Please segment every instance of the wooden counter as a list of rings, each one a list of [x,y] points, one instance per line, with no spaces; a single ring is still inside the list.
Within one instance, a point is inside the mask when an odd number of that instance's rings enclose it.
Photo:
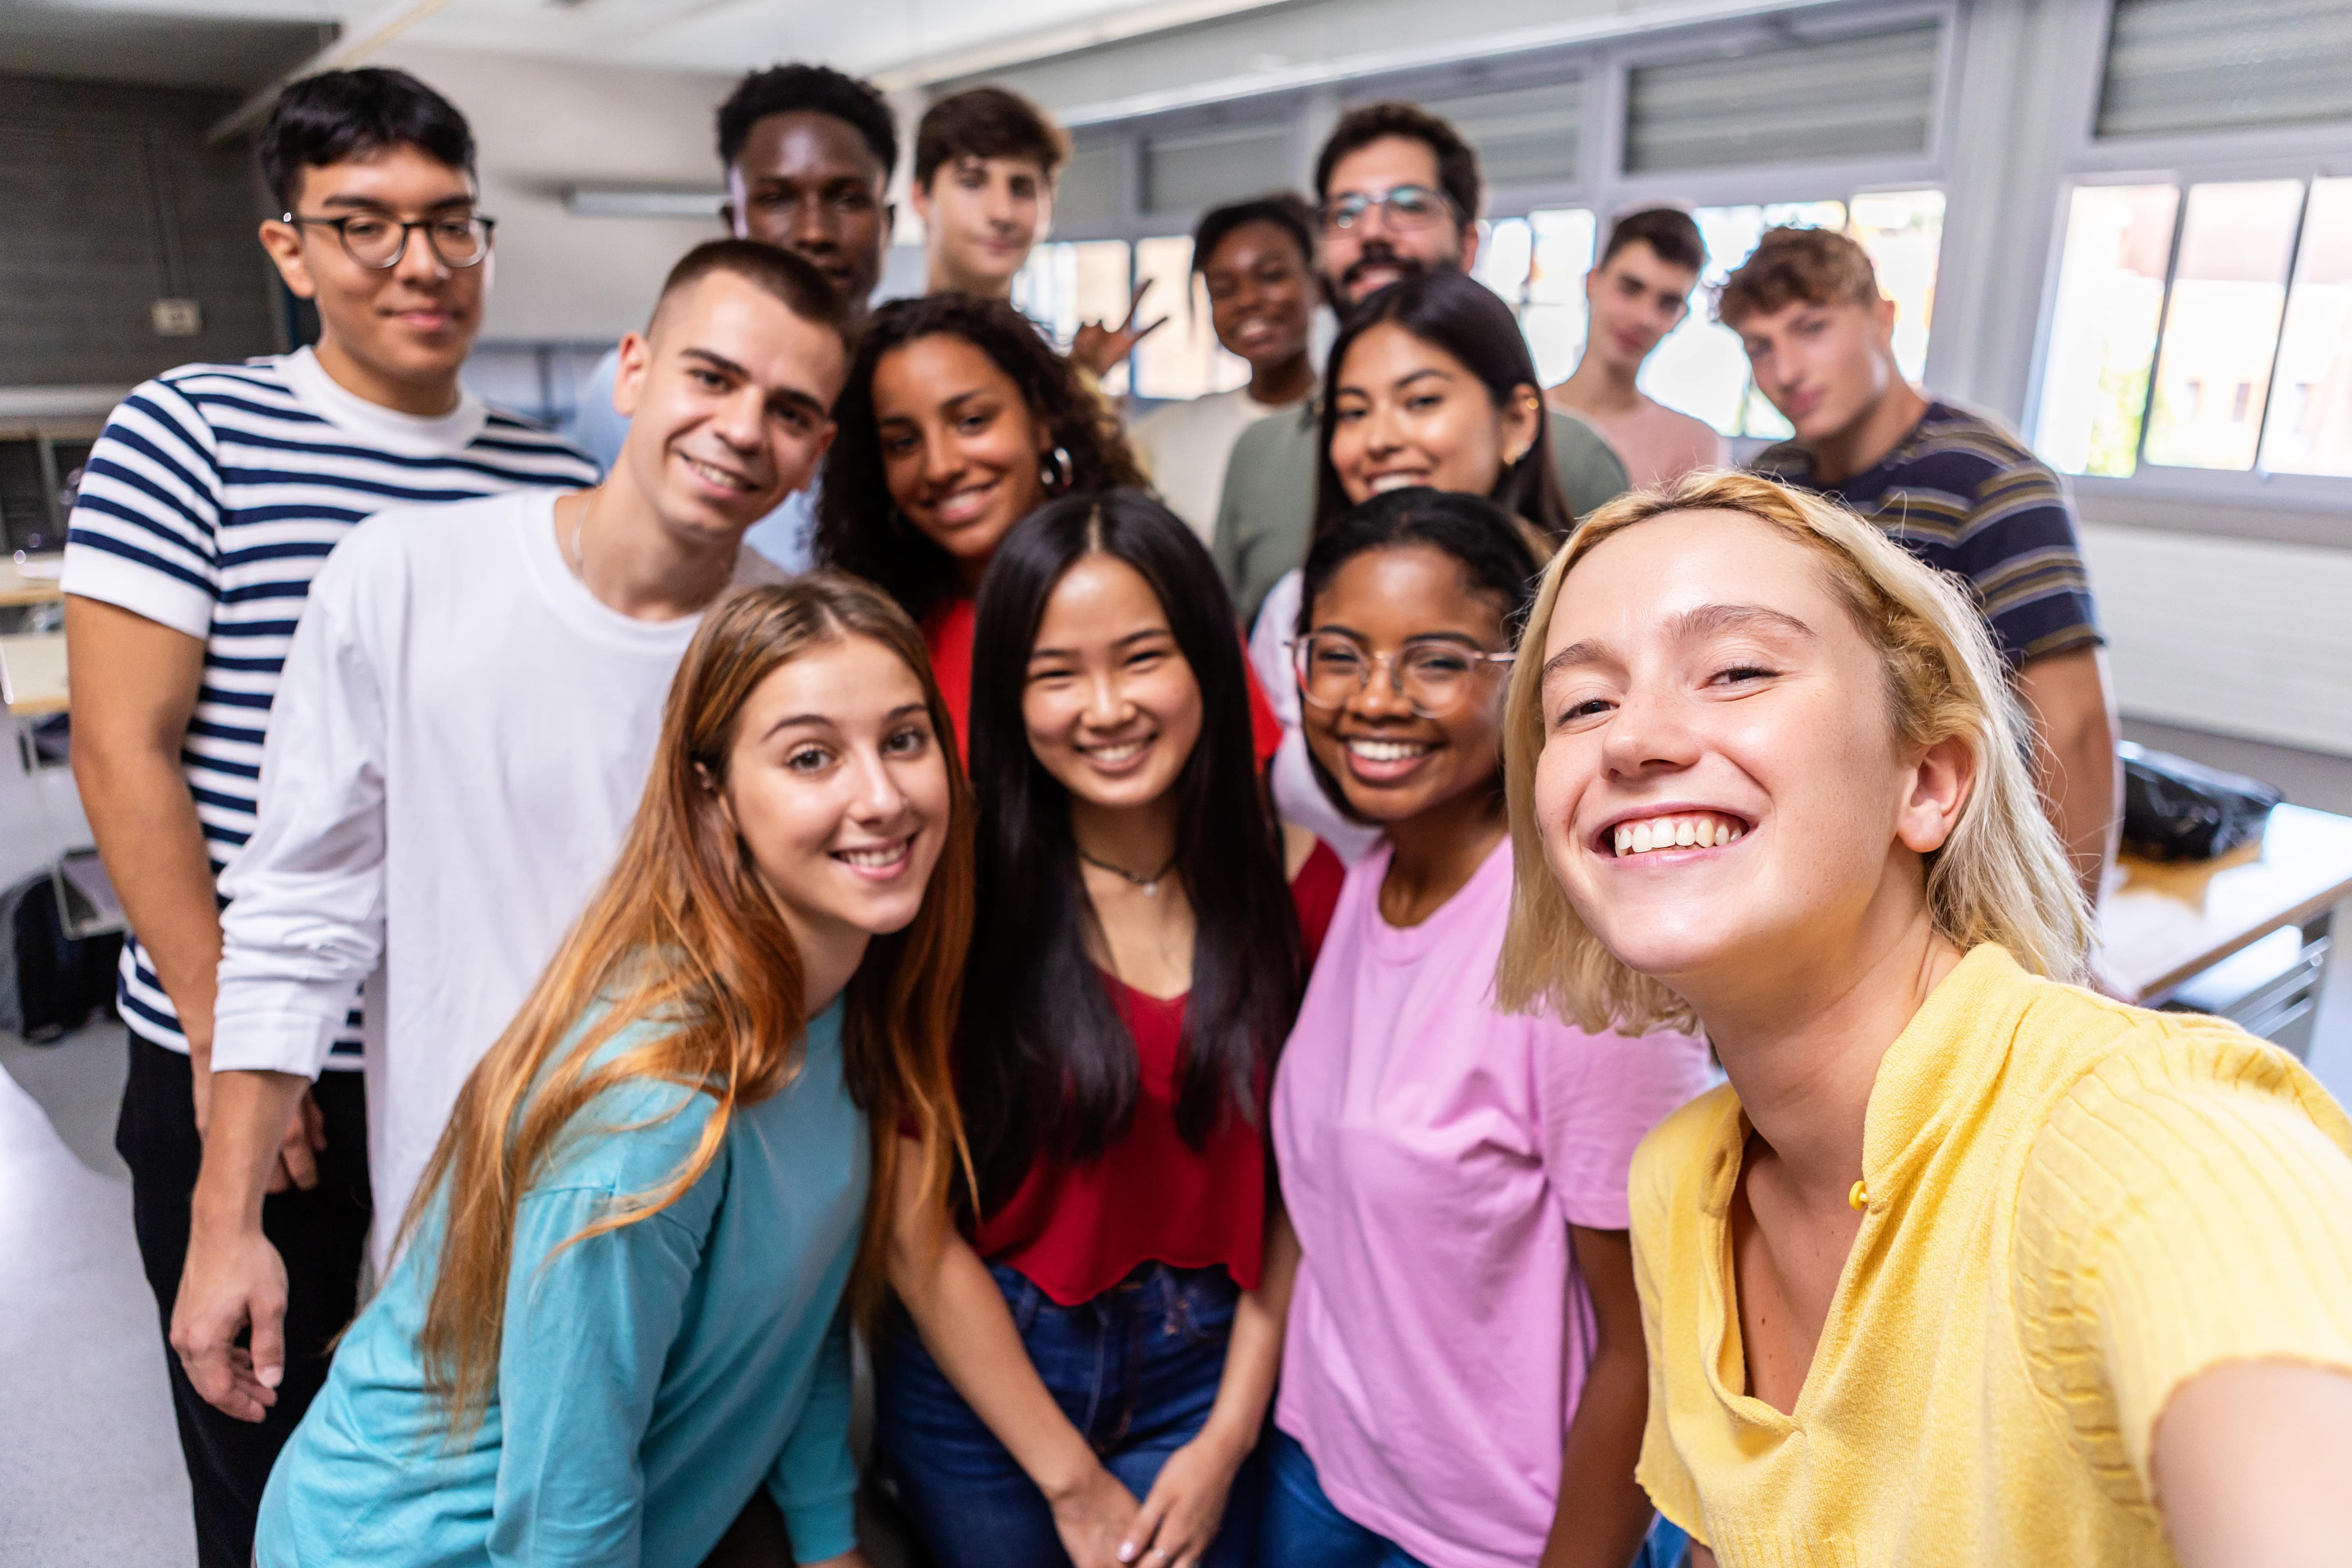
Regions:
[[[2262,839],[2210,862],[2166,864],[2122,857],[2122,884],[2107,892],[2099,918],[2105,975],[2134,1002],[2158,1006],[2189,979],[2271,933],[2294,925],[2319,935],[2333,907],[2352,894],[2352,818],[2283,805],[2272,811]]]

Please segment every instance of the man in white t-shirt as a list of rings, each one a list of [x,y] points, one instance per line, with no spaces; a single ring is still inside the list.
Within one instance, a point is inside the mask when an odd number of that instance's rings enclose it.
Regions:
[[[1571,376],[1546,393],[1550,407],[1580,416],[1597,429],[1623,462],[1633,486],[1668,484],[1697,468],[1729,465],[1729,445],[1713,426],[1666,406],[1640,391],[1636,384],[1643,363],[1685,316],[1707,258],[1702,237],[1692,216],[1678,208],[1659,207],[1629,214],[1613,223],[1597,265],[1587,274],[1588,329],[1585,349]]]
[[[304,1087],[323,1061],[356,980],[367,981],[363,1053],[380,1269],[459,1087],[511,1019],[616,851],[644,789],[669,682],[703,612],[734,580],[780,580],[781,573],[742,544],[744,531],[805,479],[833,437],[829,411],[845,375],[851,325],[837,289],[804,258],[749,240],[700,245],[673,269],[646,332],[625,340],[615,399],[633,425],[614,472],[601,487],[384,514],[354,531],[319,574],[291,647],[262,764],[258,827],[230,876],[215,1024],[213,1108],[171,1337],[198,1393],[231,1415],[260,1419],[282,1374],[283,1264],[258,1226],[264,1182]]]
[[[1213,331],[1221,345],[1250,364],[1250,381],[1244,386],[1162,406],[1138,421],[1129,433],[1131,445],[1161,498],[1207,543],[1212,542],[1227,463],[1243,429],[1282,408],[1301,405],[1313,394],[1317,379],[1308,347],[1317,283],[1314,268],[1314,214],[1303,198],[1286,191],[1213,209],[1202,217],[1193,235],[1192,270],[1205,280]]]

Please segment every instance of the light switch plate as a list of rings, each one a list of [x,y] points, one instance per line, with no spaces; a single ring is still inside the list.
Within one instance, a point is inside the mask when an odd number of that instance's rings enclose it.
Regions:
[[[166,337],[194,337],[203,331],[201,304],[197,300],[182,298],[166,298],[153,300],[151,305],[151,319],[154,334]]]

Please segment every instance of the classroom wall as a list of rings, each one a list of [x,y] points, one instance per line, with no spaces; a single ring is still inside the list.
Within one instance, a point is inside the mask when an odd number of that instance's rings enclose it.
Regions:
[[[497,218],[496,277],[483,335],[486,342],[609,342],[643,324],[660,280],[683,251],[722,232],[717,220],[576,216],[564,210],[562,187],[574,184],[675,187],[719,186],[714,114],[736,79],[728,75],[648,70],[395,45],[373,57],[370,62],[408,69],[456,102],[475,128],[484,210]]]
[[[119,87],[0,75],[0,388],[78,387],[123,388],[170,366],[194,360],[235,359],[277,348],[278,333],[267,264],[254,239],[264,203],[247,144],[209,147],[203,132],[236,104],[234,95],[167,89]],[[151,307],[163,298],[196,300],[202,324],[193,335],[159,334]]]

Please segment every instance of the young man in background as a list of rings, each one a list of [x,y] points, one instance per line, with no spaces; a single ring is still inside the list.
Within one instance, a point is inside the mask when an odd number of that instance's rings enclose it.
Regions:
[[[1363,105],[1343,115],[1318,158],[1317,194],[1322,223],[1320,268],[1326,296],[1340,316],[1383,286],[1433,267],[1466,271],[1475,259],[1482,184],[1476,153],[1448,122],[1410,103],[1386,102]],[[1319,411],[1311,399],[1299,412],[1262,420],[1243,433],[1234,445],[1219,504],[1213,552],[1245,622],[1253,621],[1268,589],[1306,557],[1313,509]],[[1570,507],[1580,517],[1629,488],[1624,467],[1595,431],[1574,416],[1554,410],[1549,414],[1551,450]]]
[[[222,907],[217,887],[255,830],[257,773],[292,628],[326,554],[359,521],[389,506],[585,484],[593,469],[549,434],[486,407],[458,383],[487,305],[492,220],[478,212],[472,133],[456,108],[405,73],[366,68],[313,76],[284,89],[261,133],[258,153],[276,213],[259,237],[291,293],[316,302],[321,330],[316,346],[235,365],[184,365],[142,385],[115,411],[93,450],[70,523],[63,583],[74,690],[73,766],[88,818],[130,923],[118,994],[131,1055],[116,1144],[131,1170],[137,1243],[166,1329],[189,1242],[190,1204],[213,1106],[211,1061]],[[284,1258],[285,1371],[276,1406],[258,1426],[230,1419],[196,1394],[176,1358],[166,1357],[194,1506],[200,1562],[211,1568],[245,1568],[256,1510],[274,1458],[325,1376],[329,1344],[352,1314],[371,1205],[356,994],[346,984],[329,1004],[317,1083],[271,1131],[256,1224]]]
[[[1757,470],[1825,493],[1874,520],[1920,559],[1963,578],[1981,610],[2034,725],[2036,770],[2045,805],[2094,903],[2122,822],[2119,732],[2106,662],[2070,500],[2055,475],[2013,436],[1982,416],[1924,396],[1902,376],[1892,350],[1896,306],[1880,293],[1869,257],[1855,241],[1831,230],[1781,227],[1769,231],[1719,293],[1717,318],[1742,337],[1758,387],[1795,428],[1795,436],[1758,456]]]
[[[811,262],[839,289],[854,321],[862,324],[883,271],[896,214],[886,195],[900,151],[895,120],[887,100],[873,84],[821,65],[794,62],[748,73],[717,111],[717,140],[729,195],[719,212],[731,235],[790,249]],[[615,347],[593,370],[568,435],[609,471],[625,439],[628,421],[613,407],[620,353]],[[807,569],[814,516],[813,487],[792,493],[746,534],[746,542],[790,573]]]
[[[1696,468],[1730,463],[1728,443],[1709,424],[1663,405],[1639,390],[1636,380],[1646,359],[1688,314],[1690,300],[1707,258],[1699,230],[1688,213],[1668,206],[1625,215],[1612,225],[1599,262],[1587,275],[1588,328],[1584,350],[1571,376],[1546,393],[1550,406],[1580,416],[1597,428],[1623,462],[1633,486],[1667,484]]]
[[[1014,279],[1050,223],[1055,177],[1069,153],[1067,136],[1030,100],[1004,89],[982,86],[950,95],[929,107],[918,126],[910,200],[923,225],[929,292],[959,291],[1009,299]]]
[[[215,1091],[172,1340],[197,1392],[231,1415],[267,1419],[281,1387],[284,1268],[262,1221],[270,1154],[340,1024],[341,998],[365,979],[369,1136],[378,1217],[371,1255],[383,1273],[414,1190],[466,1077],[509,1023],[612,860],[642,797],[671,679],[705,609],[732,583],[782,578],[742,542],[744,531],[806,479],[833,436],[829,411],[846,371],[851,326],[838,291],[804,258],[759,242],[723,238],[696,247],[671,271],[646,332],[624,340],[616,398],[632,426],[611,476],[593,490],[509,496],[385,515],[352,533],[320,574],[288,657],[252,841],[229,878],[214,1052]]]
[[[925,226],[928,292],[958,291],[1006,300],[1031,251],[1050,228],[1055,181],[1071,151],[1067,134],[1028,99],[1004,89],[984,85],[950,95],[929,106],[918,126],[911,203]],[[1126,320],[1115,327],[1095,321],[1079,325],[1068,358],[1097,381],[1166,317],[1137,328],[1134,317],[1143,291],[1138,289]]]

